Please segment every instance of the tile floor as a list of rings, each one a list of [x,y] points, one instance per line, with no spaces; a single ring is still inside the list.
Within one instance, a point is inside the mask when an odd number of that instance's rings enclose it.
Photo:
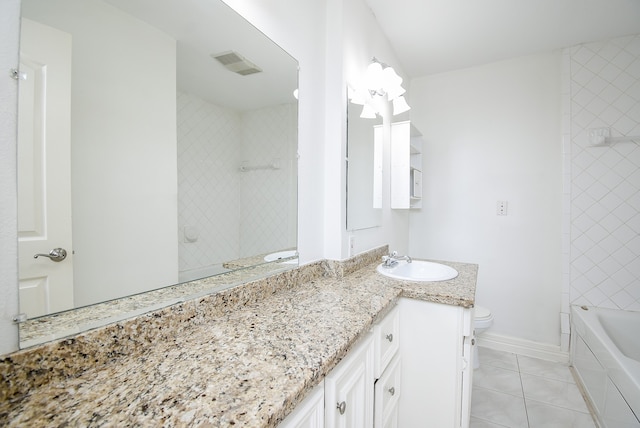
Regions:
[[[498,428],[502,427],[517,428],[591,428],[596,427],[585,402],[577,386],[567,365],[490,349],[478,347],[481,365],[474,373],[470,428]]]

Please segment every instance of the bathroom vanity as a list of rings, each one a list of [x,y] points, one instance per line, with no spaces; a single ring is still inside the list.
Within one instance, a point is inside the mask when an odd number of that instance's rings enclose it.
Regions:
[[[446,262],[461,273],[454,280],[425,284],[394,280],[378,274],[374,269],[383,251],[374,252],[342,262],[323,261],[186,302],[65,339],[10,354],[0,358],[0,375],[4,378],[0,403],[0,424],[4,426],[47,425],[109,425],[220,426],[275,427],[285,420],[282,426],[347,426],[342,415],[349,415],[354,408],[368,427],[375,420],[375,426],[394,426],[410,413],[402,398],[416,395],[402,393],[405,386],[412,387],[408,379],[430,379],[424,386],[438,395],[444,379],[457,382],[452,395],[422,401],[416,414],[419,419],[450,420],[460,427],[461,409],[470,390],[464,388],[462,337],[453,337],[447,342],[429,344],[429,330],[444,335],[453,319],[462,333],[474,303],[477,265]],[[438,314],[438,308],[450,309],[451,318],[428,325],[403,321],[414,302],[432,305],[427,312]],[[405,355],[403,342],[412,343],[411,334],[424,335],[426,341],[419,341],[434,363],[421,365],[419,371]],[[350,405],[352,397],[363,406]]]

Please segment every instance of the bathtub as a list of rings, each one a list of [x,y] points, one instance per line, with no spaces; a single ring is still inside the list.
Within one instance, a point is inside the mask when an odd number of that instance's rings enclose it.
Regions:
[[[588,307],[572,306],[571,311],[572,336],[571,343],[571,362],[579,380],[590,399],[594,411],[602,426],[611,428],[628,427],[640,427],[640,312],[636,312]]]

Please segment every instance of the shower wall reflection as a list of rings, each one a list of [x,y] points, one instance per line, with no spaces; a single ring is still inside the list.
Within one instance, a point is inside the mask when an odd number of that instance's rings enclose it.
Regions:
[[[178,221],[181,226],[179,244],[180,281],[227,271],[222,262],[259,255],[278,249],[296,248],[296,189],[297,109],[295,104],[286,104],[239,112],[207,102],[194,95],[178,92]],[[239,165],[258,166],[266,165],[276,159],[278,169],[266,168],[240,172]],[[216,265],[211,264],[212,260],[221,261]]]

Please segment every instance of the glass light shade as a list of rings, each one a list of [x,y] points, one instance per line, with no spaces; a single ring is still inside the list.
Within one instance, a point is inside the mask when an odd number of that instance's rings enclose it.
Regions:
[[[405,96],[400,96],[394,99],[393,100],[393,115],[397,115],[401,113],[403,113],[411,109],[410,108],[410,107],[407,103],[404,97]]]
[[[393,68],[389,66],[383,70],[382,74],[383,84],[385,88],[392,88],[396,87],[401,86],[403,79],[397,74]]]
[[[376,115],[376,111],[369,103],[365,103],[362,110],[360,117],[363,118],[373,119],[377,117]]]

